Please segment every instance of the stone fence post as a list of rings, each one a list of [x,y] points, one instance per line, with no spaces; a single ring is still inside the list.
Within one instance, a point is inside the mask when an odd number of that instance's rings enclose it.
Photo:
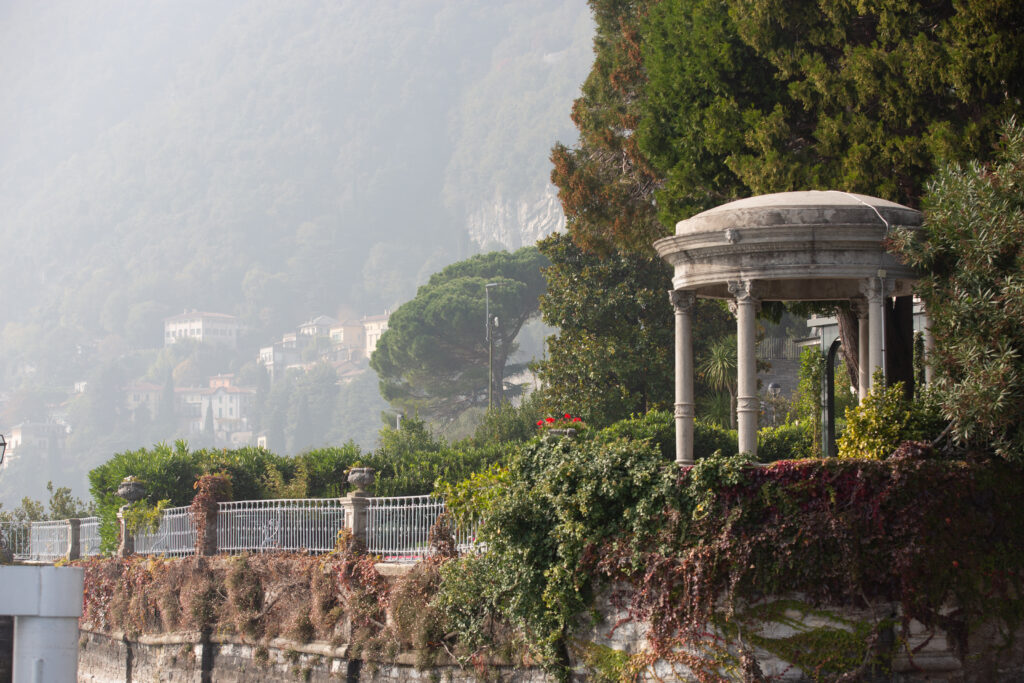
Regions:
[[[118,510],[117,515],[119,534],[119,544],[116,553],[118,557],[127,557],[134,554],[134,538],[127,528],[124,513],[128,506],[124,505]]]
[[[232,500],[230,479],[223,475],[205,474],[199,478],[196,485],[197,493],[191,504],[192,520],[197,532],[195,552],[197,556],[204,557],[214,556],[218,553],[217,540],[218,502]]]
[[[136,477],[129,475],[121,481],[116,492],[117,496],[127,501],[126,505],[120,507],[117,514],[120,541],[116,554],[121,557],[126,557],[134,554],[134,538],[127,528],[124,513],[131,504],[145,497],[145,486]]]
[[[341,499],[341,503],[345,510],[345,525],[351,532],[354,539],[358,539],[363,545],[367,544],[367,510],[370,500],[366,489],[374,484],[375,476],[375,469],[367,467],[357,467],[349,470],[348,481],[357,488]]]
[[[68,547],[65,556],[68,561],[79,559],[81,555],[80,532],[81,520],[77,518],[72,518],[65,521],[69,524],[69,538]]]
[[[217,540],[217,520],[218,508],[215,502],[213,505],[205,506],[199,511],[194,512],[195,517],[193,521],[197,530],[197,539],[196,552],[197,556],[210,557],[217,555],[218,551]]]

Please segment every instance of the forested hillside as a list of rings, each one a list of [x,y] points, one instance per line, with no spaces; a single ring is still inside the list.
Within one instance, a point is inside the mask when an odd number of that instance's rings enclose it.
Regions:
[[[318,314],[345,321],[396,309],[440,268],[480,251],[532,243],[565,222],[549,182],[551,143],[576,139],[568,112],[592,57],[593,24],[585,0],[437,1],[219,0],[98,0],[94,2],[13,0],[0,4],[0,375],[0,434],[27,420],[68,424],[67,452],[33,476],[76,486],[83,472],[118,449],[144,446],[159,429],[125,410],[125,386],[140,381],[173,388],[205,385],[207,374],[236,372],[235,381],[257,387],[256,351]],[[236,356],[163,354],[163,319],[187,308],[236,315],[245,326]],[[366,376],[327,410],[336,417],[321,430],[339,443],[379,427],[380,401]],[[299,399],[276,385],[274,394],[261,387],[256,409],[268,421],[288,412]],[[26,479],[9,467],[0,474],[0,498],[21,488]],[[296,449],[303,444],[294,419],[278,429]],[[351,405],[367,412],[353,437]],[[89,389],[72,395],[76,381]]]
[[[550,142],[574,137],[567,111],[590,58],[591,22],[583,0],[538,0],[482,4],[467,0],[360,2],[131,2],[123,0],[36,2],[8,2],[0,12],[0,206],[4,277],[0,281],[3,377],[12,382],[21,362],[61,383],[73,379],[76,346],[114,336],[130,348],[159,345],[161,318],[189,307],[241,314],[255,331],[272,334],[314,312],[364,314],[403,302],[431,272],[480,248],[469,235],[469,216],[475,215],[475,242],[501,240],[518,247],[518,235],[487,233],[487,218],[540,202],[545,207]]]

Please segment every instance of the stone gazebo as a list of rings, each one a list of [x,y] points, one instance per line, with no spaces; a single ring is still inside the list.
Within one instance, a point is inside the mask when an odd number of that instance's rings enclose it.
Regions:
[[[883,241],[894,227],[920,227],[921,212],[886,200],[836,191],[803,191],[756,196],[728,203],[678,222],[675,235],[658,240],[654,248],[674,267],[672,302],[675,312],[675,393],[676,461],[681,464],[693,464],[694,406],[692,315],[697,297],[728,299],[737,320],[737,417],[739,450],[756,454],[760,400],[757,391],[755,348],[755,318],[761,301],[814,301],[849,300],[859,320],[859,382],[861,399],[868,392],[874,368],[884,367],[884,302],[886,297],[910,295],[915,273],[887,252]]]

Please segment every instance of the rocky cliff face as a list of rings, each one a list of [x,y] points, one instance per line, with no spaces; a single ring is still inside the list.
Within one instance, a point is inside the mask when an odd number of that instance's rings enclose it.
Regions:
[[[510,250],[531,244],[553,232],[564,229],[566,220],[557,197],[556,189],[549,184],[541,194],[532,196],[523,195],[507,199],[498,191],[491,200],[472,209],[467,217],[467,230],[472,241],[486,249],[499,245]]]

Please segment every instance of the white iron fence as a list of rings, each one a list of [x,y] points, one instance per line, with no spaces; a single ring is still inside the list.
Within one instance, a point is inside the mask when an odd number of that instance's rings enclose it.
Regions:
[[[100,521],[98,517],[90,517],[81,519],[79,540],[80,546],[80,557],[94,556],[100,554],[100,540],[99,525]]]
[[[329,552],[335,547],[339,531],[353,523],[347,517],[345,505],[340,499],[280,499],[218,503],[216,517],[216,546],[219,553],[282,551]],[[425,496],[367,498],[365,537],[367,551],[388,561],[415,562],[430,554],[429,532],[446,507],[441,499]],[[72,538],[71,524],[66,520],[28,523],[0,522],[0,544],[18,561],[54,562],[68,555]],[[194,554],[197,534],[190,508],[184,506],[163,510],[156,529],[144,529],[134,532],[134,552],[141,555],[185,556]],[[100,554],[99,518],[92,517],[79,520],[78,555],[84,557]],[[475,527],[455,529],[456,548],[463,552],[479,549]]]
[[[28,560],[31,554],[30,535],[30,522],[0,522],[0,550],[10,553],[15,560]]]
[[[441,514],[445,512],[444,501],[430,496],[412,496],[371,498],[367,509],[366,544],[368,552],[381,556],[385,561],[400,562],[416,562],[429,555],[429,532]],[[466,529],[455,529],[456,547],[462,552],[476,547],[476,527]]]
[[[218,504],[217,519],[217,547],[219,552],[267,551],[276,550],[328,552],[334,548],[339,531],[345,527],[345,510],[339,499],[278,499],[272,500],[225,502]]]
[[[70,523],[66,520],[57,520],[31,523],[29,530],[29,541],[30,555],[27,559],[42,562],[54,562],[62,558],[66,555],[70,542]]]
[[[195,554],[196,532],[189,506],[164,509],[157,529],[138,531],[134,536],[134,551],[138,554],[157,554],[177,557]]]

